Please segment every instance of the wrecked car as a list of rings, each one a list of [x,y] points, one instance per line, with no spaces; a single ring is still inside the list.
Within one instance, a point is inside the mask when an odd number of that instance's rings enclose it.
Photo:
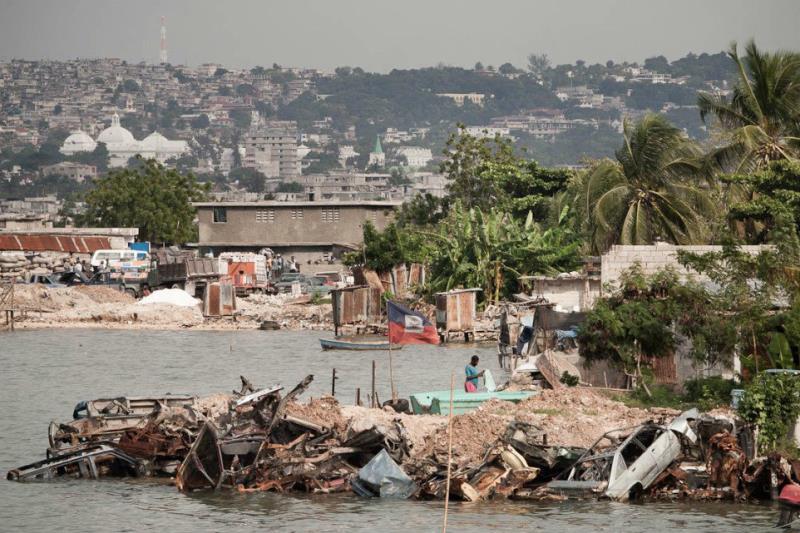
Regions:
[[[688,422],[700,416],[696,408],[683,413],[666,426],[651,423],[647,423],[632,429],[619,429],[604,434],[574,465],[567,473],[565,479],[549,482],[548,488],[555,491],[600,495],[617,500],[624,501],[639,494],[649,487],[657,477],[681,455],[683,438],[694,444],[698,438]]]

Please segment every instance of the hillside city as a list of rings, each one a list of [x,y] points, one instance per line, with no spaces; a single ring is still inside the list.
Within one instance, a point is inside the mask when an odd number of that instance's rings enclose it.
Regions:
[[[192,67],[168,64],[131,63],[113,58],[64,61],[11,60],[0,64],[0,215],[31,216],[44,225],[66,223],[81,209],[81,194],[109,169],[137,165],[137,157],[154,159],[212,184],[212,197],[221,200],[405,200],[420,194],[444,195],[446,182],[439,170],[447,138],[461,126],[474,137],[500,137],[512,140],[525,156],[547,166],[580,168],[590,160],[613,156],[625,120],[636,120],[649,111],[659,112],[689,136],[702,142],[708,134],[695,105],[698,90],[726,96],[735,71],[725,53],[690,55],[671,62],[661,56],[634,63],[551,65],[546,55],[531,55],[524,69],[508,63],[495,67],[477,62],[472,70],[441,65],[423,69],[370,73],[359,68],[341,67],[332,72],[279,66],[236,69],[210,63]]]

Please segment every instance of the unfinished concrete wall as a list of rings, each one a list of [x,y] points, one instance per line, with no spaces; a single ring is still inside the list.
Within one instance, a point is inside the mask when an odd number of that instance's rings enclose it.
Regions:
[[[607,284],[615,287],[622,272],[630,268],[638,261],[646,274],[653,274],[669,266],[673,267],[678,273],[688,277],[696,274],[691,273],[680,265],[677,260],[677,251],[681,250],[696,253],[718,252],[722,250],[722,246],[712,245],[692,245],[682,246],[663,243],[659,243],[651,245],[615,245],[605,254],[601,258],[601,277],[602,287],[606,287]],[[743,251],[755,254],[766,248],[759,245],[741,246]]]
[[[532,295],[545,297],[550,302],[556,304],[556,310],[569,311],[586,311],[592,308],[595,301],[600,295],[600,280],[583,276],[572,278],[534,278]]]

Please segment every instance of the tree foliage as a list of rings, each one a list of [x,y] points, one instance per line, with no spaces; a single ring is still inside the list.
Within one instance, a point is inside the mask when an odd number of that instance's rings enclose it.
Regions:
[[[699,149],[676,128],[659,115],[649,114],[636,124],[626,123],[623,136],[623,145],[616,153],[616,161],[606,160],[598,162],[584,175],[574,181],[571,201],[575,204],[592,251],[600,254],[612,244],[650,244],[658,239],[678,244],[702,243],[705,238],[704,214],[713,212],[708,191],[702,185],[706,175]]]
[[[736,44],[732,45],[729,55],[736,65],[738,77],[731,96],[701,92],[698,97],[698,104],[702,118],[714,117],[722,129],[724,144],[712,152],[713,159],[724,169],[736,173],[750,171],[766,167],[770,161],[782,159],[796,159],[800,153],[800,54],[793,52],[763,53],[752,41],[747,44],[745,57],[739,56]]]
[[[154,160],[147,160],[140,168],[115,170],[95,182],[95,187],[85,196],[86,210],[78,222],[86,226],[115,227],[139,227],[139,239],[159,243],[182,244],[196,238],[196,228],[193,223],[195,210],[191,203],[205,199],[207,187],[199,184],[192,174],[180,174],[176,170],[166,169]]]

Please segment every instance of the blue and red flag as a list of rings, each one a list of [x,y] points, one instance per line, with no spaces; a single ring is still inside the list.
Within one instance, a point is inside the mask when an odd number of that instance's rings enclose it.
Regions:
[[[409,309],[392,301],[387,301],[389,336],[389,342],[393,344],[439,344],[439,336],[435,327],[428,319],[418,312]]]

